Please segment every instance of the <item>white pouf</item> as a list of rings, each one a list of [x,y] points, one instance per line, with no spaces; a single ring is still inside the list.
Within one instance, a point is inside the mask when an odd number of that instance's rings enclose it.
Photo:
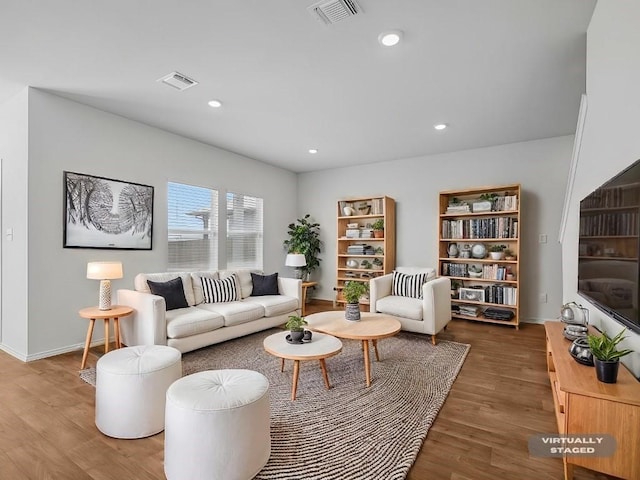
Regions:
[[[106,435],[117,438],[128,439],[147,437],[161,432],[164,428],[166,392],[170,385],[182,376],[181,352],[173,347],[154,345],[121,348],[107,353],[98,360],[96,367],[96,387],[95,422],[98,429]]]
[[[271,450],[270,426],[269,383],[264,375],[251,370],[230,369],[199,372],[179,379],[170,386],[166,395],[164,470],[168,480],[247,480],[253,478],[267,463]]]

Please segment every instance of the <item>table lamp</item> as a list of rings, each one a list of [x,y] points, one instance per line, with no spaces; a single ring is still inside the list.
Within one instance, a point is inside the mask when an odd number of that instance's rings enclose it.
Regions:
[[[296,272],[296,278],[301,280],[302,276],[302,267],[306,267],[306,259],[304,254],[287,254],[285,262],[285,265],[289,267],[294,267]]]
[[[87,265],[87,278],[90,279],[100,280],[99,305],[99,310],[111,310],[111,279],[119,279],[123,277],[123,270],[121,262],[89,262]]]

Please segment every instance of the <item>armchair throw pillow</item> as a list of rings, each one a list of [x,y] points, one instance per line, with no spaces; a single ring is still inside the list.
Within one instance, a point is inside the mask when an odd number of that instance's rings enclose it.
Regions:
[[[155,282],[147,279],[147,283],[152,294],[162,296],[165,300],[166,306],[166,310],[170,310],[189,307],[185,296],[182,278],[179,277],[165,282]]]
[[[422,299],[422,287],[428,278],[428,273],[422,273],[410,275],[394,271],[392,281],[392,295],[397,296],[411,297],[413,298]]]
[[[205,277],[200,277],[203,289],[204,303],[217,303],[237,301],[238,299],[238,294],[236,284],[237,282],[235,273],[232,275],[221,280]]]
[[[253,285],[251,296],[279,295],[278,284],[278,272],[270,275],[262,275],[251,273]]]

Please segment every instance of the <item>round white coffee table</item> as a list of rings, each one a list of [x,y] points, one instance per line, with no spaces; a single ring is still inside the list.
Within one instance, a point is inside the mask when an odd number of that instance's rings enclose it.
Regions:
[[[305,316],[308,323],[308,329],[314,332],[322,332],[339,338],[361,340],[363,349],[366,387],[371,385],[371,375],[369,353],[369,340],[373,344],[377,362],[380,361],[377,346],[378,340],[396,335],[402,329],[399,321],[393,317],[385,314],[362,312],[360,321],[353,321],[345,320],[345,311],[327,311]]]
[[[291,400],[295,400],[299,374],[299,361],[319,360],[320,365],[327,390],[330,386],[326,368],[325,359],[338,354],[342,349],[342,343],[339,339],[327,334],[317,333],[313,333],[312,342],[301,344],[291,344],[286,341],[286,336],[290,334],[288,330],[268,336],[264,339],[263,344],[265,351],[281,359],[281,371],[284,371],[284,367],[285,359],[294,360]]]

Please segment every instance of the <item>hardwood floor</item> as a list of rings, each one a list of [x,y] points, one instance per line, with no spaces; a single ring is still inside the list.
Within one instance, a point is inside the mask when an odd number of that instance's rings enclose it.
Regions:
[[[470,353],[407,478],[411,480],[563,479],[561,459],[529,457],[527,444],[530,434],[556,432],[551,393],[546,373],[544,332],[543,325],[523,324],[518,332],[514,328],[454,320],[439,338],[471,344]],[[0,479],[14,480],[29,479],[76,480],[163,479],[163,433],[141,440],[119,440],[104,436],[96,429],[94,421],[94,388],[81,380],[78,375],[82,350],[25,364],[0,351]],[[574,479],[579,480],[608,479],[612,478],[576,466]],[[307,314],[332,308],[330,302],[318,302],[308,305]],[[88,364],[95,365],[95,356],[90,354]]]

